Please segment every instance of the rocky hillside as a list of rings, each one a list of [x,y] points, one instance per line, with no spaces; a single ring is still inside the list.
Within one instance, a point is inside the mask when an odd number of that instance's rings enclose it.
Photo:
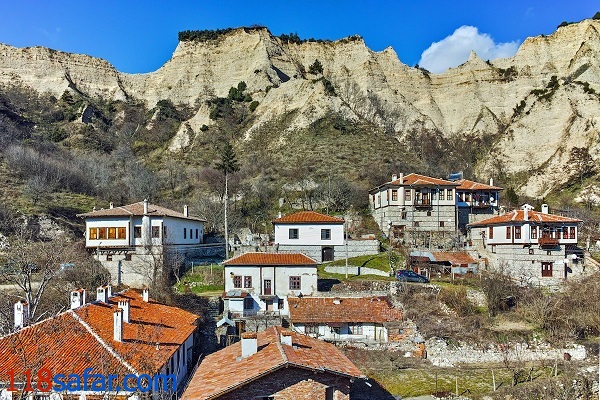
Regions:
[[[242,152],[254,152],[252,156],[282,157],[277,164],[289,162],[299,148],[307,150],[317,145],[316,153],[308,157],[315,163],[329,161],[352,165],[354,157],[362,158],[361,167],[376,166],[383,176],[400,168],[409,168],[444,176],[451,169],[462,169],[481,179],[493,177],[529,196],[545,196],[576,177],[583,178],[593,174],[592,161],[599,158],[598,121],[600,82],[600,20],[586,20],[559,28],[553,35],[527,38],[513,58],[485,61],[473,53],[467,62],[440,75],[402,64],[391,47],[379,52],[371,51],[358,35],[333,42],[314,41],[290,42],[274,36],[265,28],[242,28],[229,31],[214,39],[180,41],[171,59],[157,71],[146,74],[122,74],[104,60],[37,47],[22,49],[0,44],[0,83],[25,86],[60,97],[67,91],[110,101],[143,101],[150,110],[161,100],[169,100],[178,107],[185,106],[191,111],[165,147],[174,152],[185,152],[203,144],[215,129],[221,129],[219,118],[211,117],[216,98],[226,98],[231,88],[243,81],[248,86],[245,90],[257,104],[245,111],[233,137]],[[321,134],[330,135],[325,142]],[[366,146],[355,145],[357,139]]]

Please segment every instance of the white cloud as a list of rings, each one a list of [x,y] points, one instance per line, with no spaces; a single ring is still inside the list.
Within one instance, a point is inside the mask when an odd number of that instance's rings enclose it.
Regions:
[[[438,42],[432,43],[430,47],[423,52],[419,61],[419,65],[434,73],[440,73],[451,67],[455,67],[467,61],[472,50],[476,52],[479,57],[484,60],[492,60],[498,58],[512,57],[518,49],[519,42],[495,43],[489,35],[484,33],[480,33],[476,27],[470,26],[461,26],[451,35]]]

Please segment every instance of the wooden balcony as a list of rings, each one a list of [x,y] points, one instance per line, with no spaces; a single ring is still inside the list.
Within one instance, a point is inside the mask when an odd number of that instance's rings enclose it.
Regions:
[[[537,239],[540,246],[544,246],[553,247],[559,245],[559,238],[545,237],[541,237]]]
[[[432,204],[430,199],[416,199],[413,204],[415,208],[428,208],[432,207]]]

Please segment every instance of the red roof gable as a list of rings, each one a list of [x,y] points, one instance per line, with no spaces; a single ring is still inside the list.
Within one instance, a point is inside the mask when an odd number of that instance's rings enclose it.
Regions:
[[[418,186],[420,185],[427,186],[431,185],[438,186],[436,185],[447,186],[458,186],[458,183],[446,180],[431,177],[418,174],[411,173],[403,177],[402,182],[400,182],[400,179],[397,179],[388,183],[394,185],[414,185]]]
[[[273,223],[337,223],[342,224],[344,223],[344,219],[331,216],[312,211],[301,211],[295,213],[283,216],[274,220],[273,219]]]
[[[460,265],[458,266],[472,264],[477,262],[466,252],[432,252],[434,259],[433,261],[440,262],[448,262],[453,265]]]
[[[492,225],[505,225],[503,224],[511,225],[515,223],[525,222],[524,210],[513,210],[502,215],[493,217],[480,221],[468,224],[471,227],[476,227]],[[534,223],[554,224],[571,223],[579,223],[583,220],[566,217],[529,210],[527,220]]]
[[[144,201],[131,204],[107,209],[103,209],[81,214],[77,214],[77,216],[85,218],[106,217],[115,217],[144,216]],[[185,216],[184,214],[158,205],[148,204],[148,216],[164,216],[176,218],[206,222],[206,220],[197,217]]]
[[[321,372],[326,371],[330,373],[353,377],[363,377],[362,372],[343,354],[333,345],[311,337],[294,332],[285,334],[292,336],[292,346],[282,344],[280,335],[285,332],[290,332],[280,327],[271,327],[264,331],[257,333],[257,353],[241,359],[241,341],[207,356],[199,366],[183,395],[181,400],[200,400],[217,398],[227,392],[241,388],[248,383],[284,367],[298,367]]]
[[[499,190],[503,190],[503,188],[495,186],[493,186],[464,179],[460,180],[455,181],[461,185],[455,189],[460,190],[490,190],[494,191]]]
[[[355,297],[336,298],[330,297],[311,297],[293,298],[288,298],[290,318],[293,323],[321,323],[338,322],[342,323],[349,322],[357,323],[362,322],[385,323],[383,322],[401,321],[403,317],[402,310],[394,308],[388,298],[384,297],[359,298]]]
[[[27,368],[49,367],[53,373],[69,373],[82,374],[85,368],[92,368],[93,373],[105,374],[110,373],[120,374],[133,372],[144,373],[156,373],[196,329],[196,322],[199,316],[178,308],[154,302],[144,302],[141,295],[133,290],[127,290],[110,298],[108,303],[97,301],[26,327],[13,334],[0,338],[0,359],[4,368],[0,373],[0,381],[6,381],[5,372],[11,369],[21,371]],[[123,323],[123,342],[113,341],[113,315],[119,300],[130,300],[130,323]]]
[[[245,265],[249,266],[262,265],[316,265],[316,261],[306,255],[299,253],[271,253],[249,252],[227,260],[222,264],[227,265]]]

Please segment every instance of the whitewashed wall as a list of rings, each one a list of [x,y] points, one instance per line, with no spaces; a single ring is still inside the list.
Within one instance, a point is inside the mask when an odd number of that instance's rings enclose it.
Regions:
[[[308,245],[331,246],[344,244],[344,228],[343,223],[337,223],[335,224],[275,224],[275,243],[282,245]],[[327,240],[321,240],[321,229],[331,229],[331,239]],[[289,239],[289,229],[298,229],[299,234],[297,239]]]

